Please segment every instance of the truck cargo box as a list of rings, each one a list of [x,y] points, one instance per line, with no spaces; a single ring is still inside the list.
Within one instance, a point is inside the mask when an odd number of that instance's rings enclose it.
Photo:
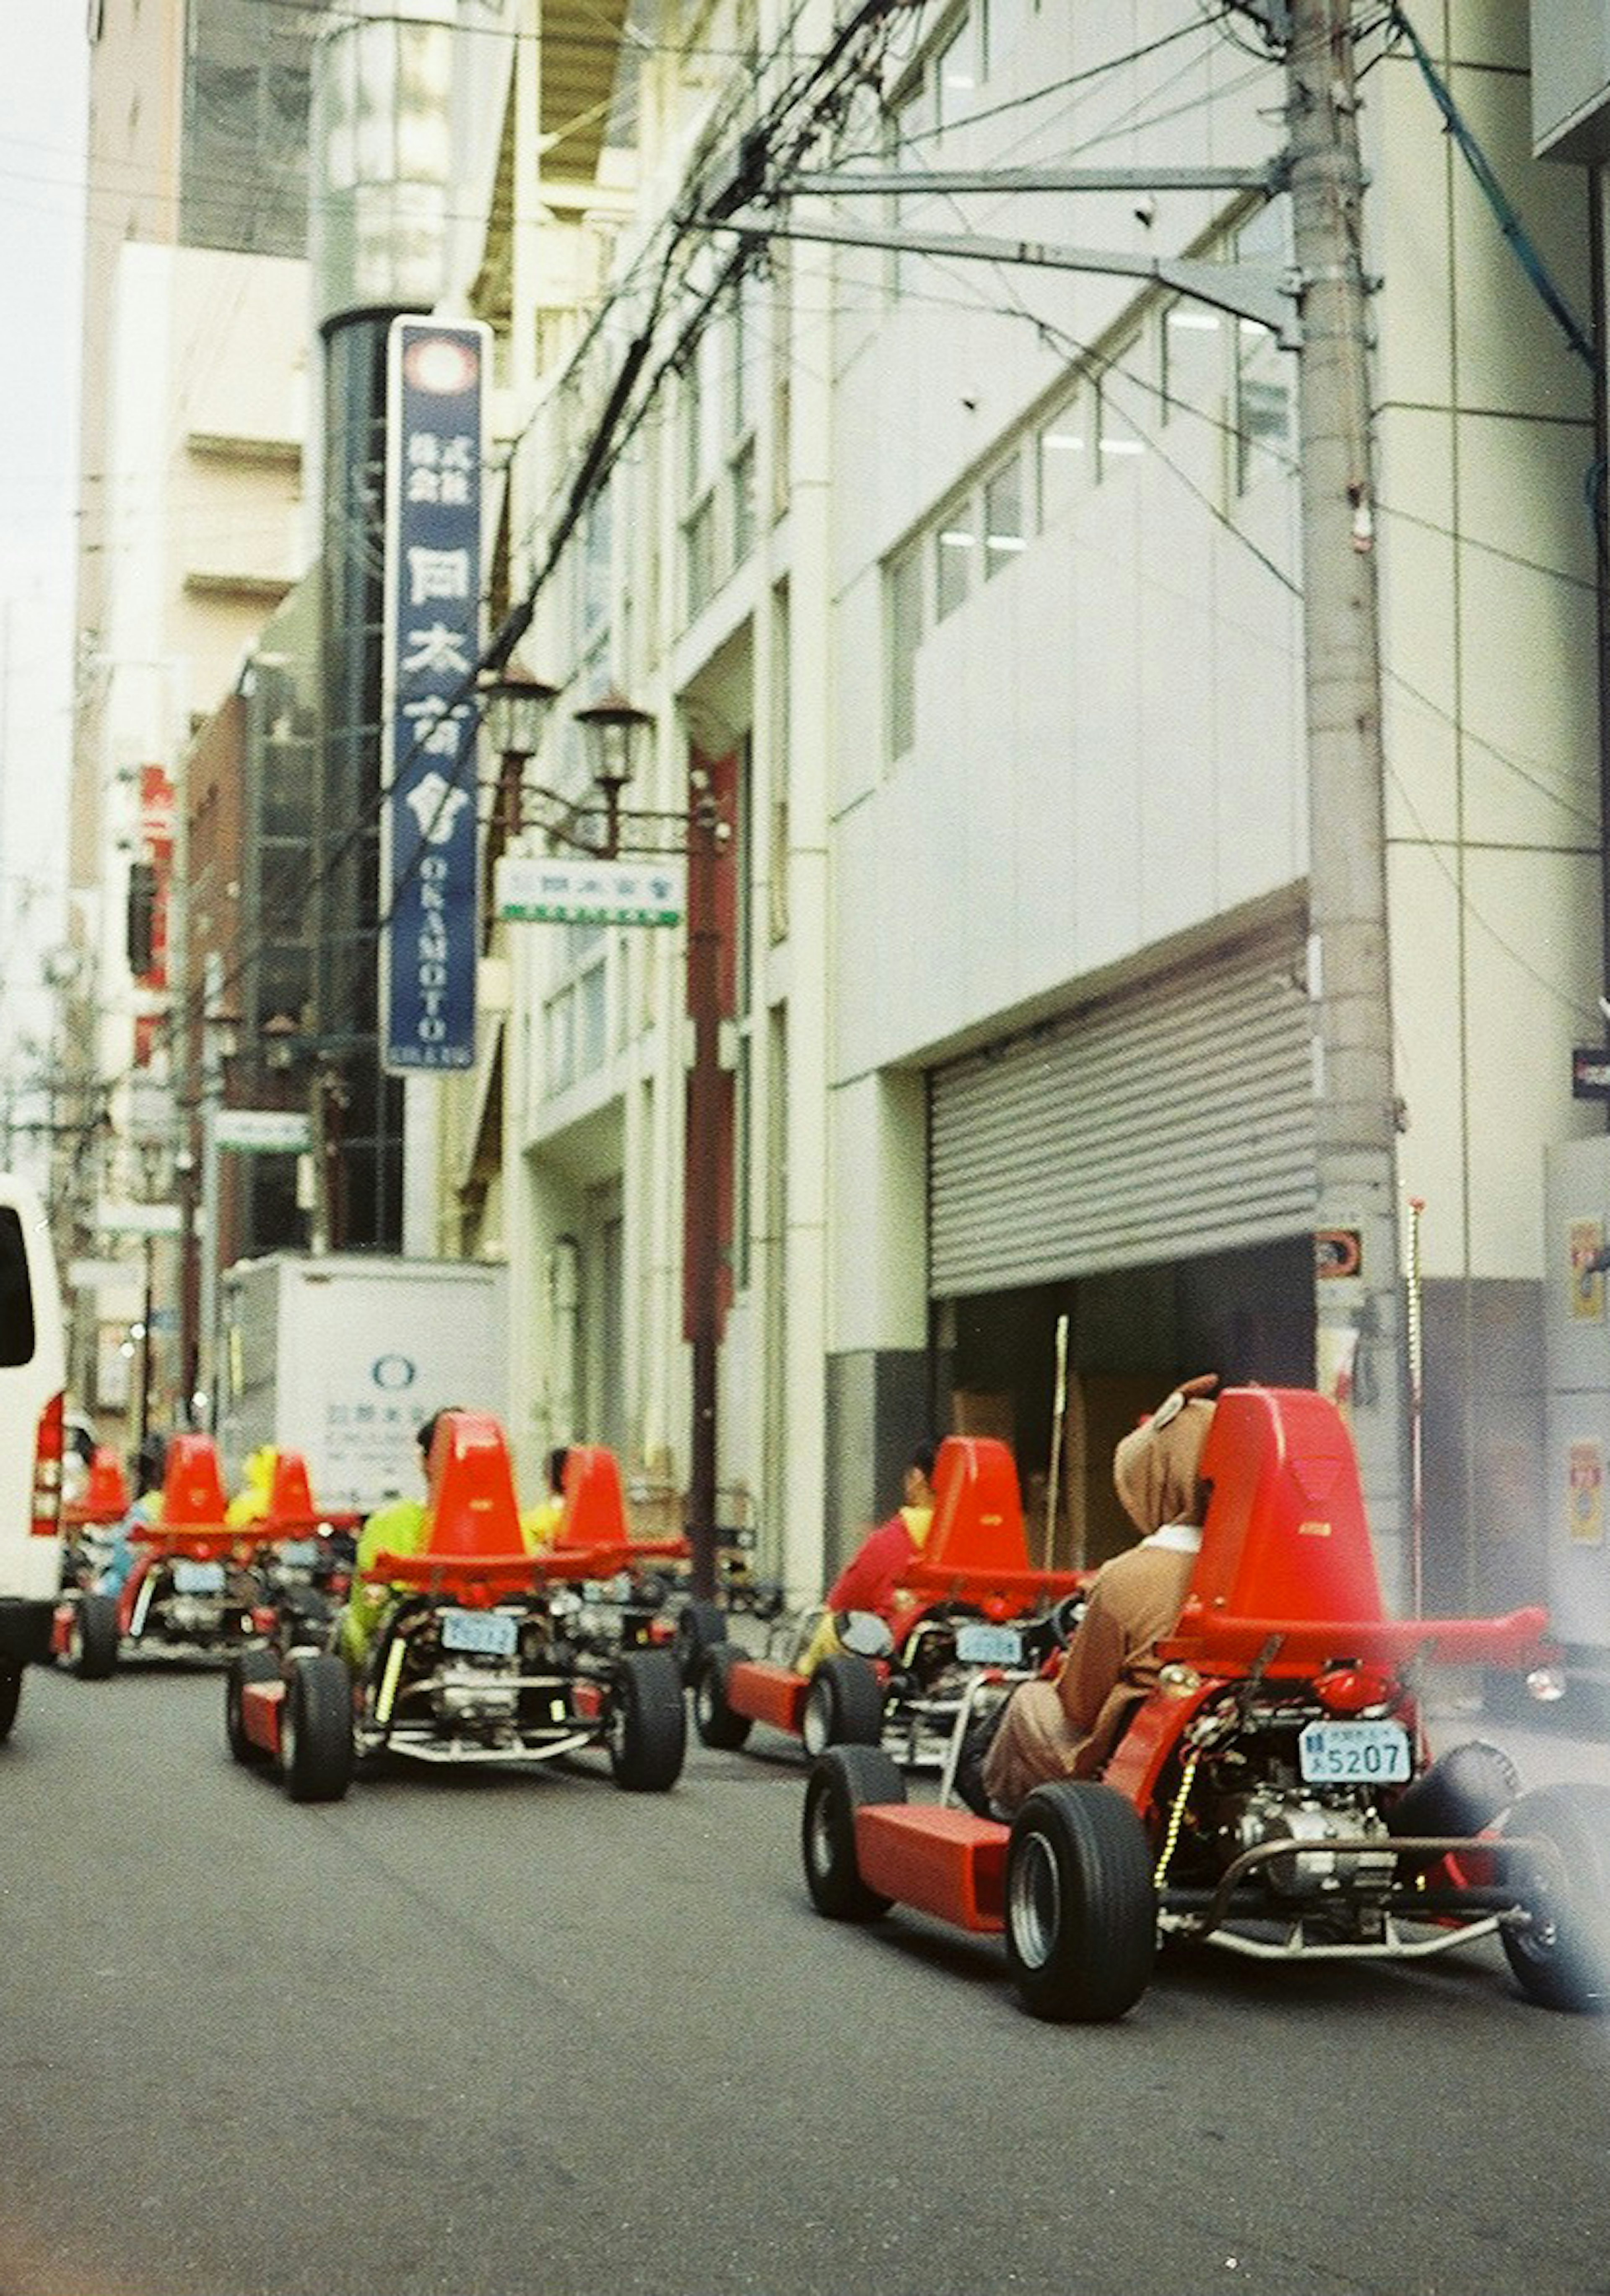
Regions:
[[[219,1448],[233,1487],[240,1482],[246,1456],[263,1444],[304,1453],[316,1500],[323,1505],[370,1510],[395,1494],[414,1495],[421,1487],[415,1433],[432,1411],[449,1406],[489,1411],[508,1425],[507,1269],[502,1266],[349,1254],[275,1254],[236,1264],[222,1276]]]

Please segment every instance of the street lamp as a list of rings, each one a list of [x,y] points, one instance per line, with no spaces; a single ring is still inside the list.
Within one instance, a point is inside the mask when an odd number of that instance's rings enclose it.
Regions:
[[[502,760],[523,764],[538,752],[547,718],[560,690],[536,676],[516,656],[512,655],[498,673],[482,679],[483,721],[490,743]]]
[[[547,718],[560,691],[534,675],[513,655],[501,670],[481,680],[483,724],[498,760],[497,844],[504,849],[525,826],[528,798],[546,835],[579,853],[599,860],[686,850],[686,838],[678,832],[681,816],[622,811],[621,794],[636,775],[655,731],[656,718],[612,689],[573,713],[583,735],[592,784],[603,800],[601,829],[595,830],[597,810],[524,781],[524,767],[538,752]]]
[[[522,781],[556,692],[511,659],[500,674],[483,679],[484,724],[498,757],[502,845],[525,827],[525,801],[530,799],[550,840],[595,861],[680,855],[687,859],[687,1012],[693,1025],[693,1059],[688,1076],[685,1152],[687,1337],[691,1347],[692,1393],[687,1519],[694,1595],[707,1599],[715,1594],[721,1193],[720,923],[716,865],[729,832],[706,778],[698,776],[688,806],[680,812],[625,810],[620,801],[656,733],[656,718],[612,689],[573,714],[584,737],[592,783],[603,799],[602,835],[594,832],[597,811]]]
[[[636,707],[613,689],[573,714],[584,735],[593,783],[604,794],[605,811],[604,857],[616,857],[620,844],[620,801],[622,791],[635,776],[636,768],[653,733],[655,722],[651,714]]]

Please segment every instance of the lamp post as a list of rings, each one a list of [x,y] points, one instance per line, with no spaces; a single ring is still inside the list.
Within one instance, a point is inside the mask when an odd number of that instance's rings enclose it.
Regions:
[[[702,782],[682,813],[628,811],[621,800],[656,729],[654,716],[612,690],[574,713],[587,745],[592,785],[602,796],[602,812],[524,783],[524,768],[536,751],[555,690],[512,660],[501,675],[483,683],[484,723],[500,761],[497,819],[502,844],[524,829],[528,798],[550,840],[598,860],[680,854],[687,857],[687,1011],[693,1025],[693,1062],[687,1082],[685,1146],[686,1332],[691,1348],[691,1417],[686,1520],[694,1597],[708,1600],[715,1594],[720,1249],[720,939],[716,865],[727,832],[712,792]]]

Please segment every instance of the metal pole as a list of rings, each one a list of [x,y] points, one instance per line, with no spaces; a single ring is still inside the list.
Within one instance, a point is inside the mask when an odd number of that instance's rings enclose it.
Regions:
[[[1420,1228],[1425,1200],[1413,1196],[1408,1201],[1406,1237],[1408,1332],[1408,1358],[1409,1379],[1412,1595],[1414,1616],[1424,1616],[1424,1362],[1421,1306]]]
[[[1310,993],[1313,1003],[1317,1181],[1316,1351],[1319,1385],[1348,1401],[1385,1594],[1400,1608],[1405,1596],[1404,1394],[1386,911],[1380,673],[1360,159],[1348,0],[1293,0],[1288,70],[1288,149],[1295,259],[1302,302],[1299,390],[1309,769]]]
[[[220,1265],[220,1175],[218,1117],[222,1102],[224,1049],[218,1036],[224,1021],[219,1007],[224,981],[224,958],[218,951],[209,951],[204,958],[201,1030],[201,1239],[197,1337],[198,1387],[205,1390],[207,1431],[215,1431],[218,1422],[218,1292]]]
[[[1043,1565],[1047,1571],[1054,1568],[1055,1532],[1061,1480],[1067,1393],[1067,1365],[1070,1319],[1064,1313],[1058,1316],[1056,1333],[1053,1430],[1046,1501],[1046,1520]],[[1073,1567],[1082,1566],[1082,1553],[1076,1554]]]
[[[150,1428],[150,1404],[152,1344],[152,1321],[154,1310],[154,1234],[148,1232],[143,1240],[144,1290],[139,1359],[139,1389],[137,1419],[137,1447],[143,1454]]]
[[[688,1006],[694,1040],[687,1096],[686,1160],[688,1328],[692,1350],[692,1413],[687,1533],[692,1556],[692,1592],[696,1599],[712,1599],[716,1591],[716,1517],[719,1382],[720,1156],[719,971],[720,931],[716,896],[716,867],[720,827],[712,795],[705,789],[694,800],[688,824]]]

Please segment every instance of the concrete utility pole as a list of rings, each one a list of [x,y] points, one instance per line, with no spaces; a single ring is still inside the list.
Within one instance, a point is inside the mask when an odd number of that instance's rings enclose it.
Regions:
[[[1289,183],[1302,306],[1299,414],[1309,770],[1310,976],[1314,1037],[1317,1181],[1316,1353],[1320,1387],[1351,1398],[1353,1429],[1386,1601],[1402,1610],[1420,1575],[1407,1549],[1407,1412],[1387,943],[1381,691],[1360,160],[1349,0],[1291,0],[1287,58]]]

